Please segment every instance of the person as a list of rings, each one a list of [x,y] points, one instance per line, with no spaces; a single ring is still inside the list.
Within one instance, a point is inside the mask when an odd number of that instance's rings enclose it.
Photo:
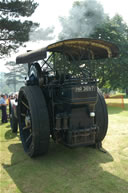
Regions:
[[[0,110],[2,111],[3,98],[3,95],[1,93],[0,98]]]
[[[6,95],[1,95],[1,100],[0,101],[2,113],[2,123],[7,123],[8,122],[7,118],[7,114],[6,107],[7,109],[6,97],[7,99]]]
[[[1,94],[0,97],[0,108],[1,110],[2,99]]]

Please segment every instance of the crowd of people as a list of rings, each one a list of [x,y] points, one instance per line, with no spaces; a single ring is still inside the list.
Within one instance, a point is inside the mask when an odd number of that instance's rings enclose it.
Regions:
[[[7,123],[8,121],[8,117],[9,117],[7,113],[7,106],[9,105],[10,99],[17,99],[18,97],[18,92],[14,93],[13,93],[9,95],[5,94],[1,94],[0,97],[0,103],[1,117],[1,123]]]

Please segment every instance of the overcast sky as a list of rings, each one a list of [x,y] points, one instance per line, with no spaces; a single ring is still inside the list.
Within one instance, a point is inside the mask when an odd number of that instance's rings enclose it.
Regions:
[[[43,27],[47,27],[51,25],[53,25],[56,27],[58,27],[59,23],[58,18],[60,16],[68,16],[69,10],[71,9],[73,2],[77,1],[75,0],[54,0],[37,0],[35,1],[39,3],[39,5],[36,11],[33,15],[33,16],[36,21],[40,21],[41,26]],[[114,16],[117,13],[119,13],[124,19],[128,24],[128,0],[97,0],[97,2],[101,3],[103,6],[105,14],[106,13],[110,15],[110,17]]]
[[[39,3],[39,5],[32,17],[32,20],[37,22],[40,23],[40,27],[45,28],[52,26],[56,27],[55,28],[55,34],[56,34],[61,30],[60,25],[58,17],[60,17],[58,16],[67,17],[70,9],[71,9],[73,2],[77,0],[74,0],[53,0],[34,0]],[[106,13],[111,17],[118,13],[122,16],[125,22],[128,23],[128,0],[98,0],[98,2],[100,2],[103,6],[105,14]],[[1,59],[0,72],[5,71],[6,71],[6,67],[5,69],[4,64],[5,62],[2,60]],[[54,42],[55,40],[50,41],[52,42],[44,42],[44,45],[36,44],[38,47],[39,48],[49,44],[50,43]],[[29,49],[34,49],[30,47],[32,44],[28,44],[28,47],[24,49],[26,50]],[[17,54],[13,54],[14,59],[15,58]],[[33,47],[35,48],[35,44],[33,44]]]
[[[69,0],[65,1],[57,0],[44,0],[46,1],[38,0],[35,1],[39,3],[39,5],[36,11],[33,15],[35,19],[40,21],[40,22],[43,26],[47,26],[49,25],[58,23],[57,18],[58,20],[58,16],[67,16],[72,6],[73,2],[77,1],[75,0]],[[114,16],[116,12],[123,16],[124,20],[127,22],[128,22],[128,8],[127,10],[128,4],[128,0],[97,0],[97,2],[100,2],[103,6],[105,13],[107,13],[111,16]]]

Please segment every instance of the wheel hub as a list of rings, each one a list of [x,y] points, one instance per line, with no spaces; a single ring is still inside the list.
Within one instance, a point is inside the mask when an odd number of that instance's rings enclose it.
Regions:
[[[30,126],[31,124],[30,116],[28,114],[25,118],[25,122],[26,126]]]

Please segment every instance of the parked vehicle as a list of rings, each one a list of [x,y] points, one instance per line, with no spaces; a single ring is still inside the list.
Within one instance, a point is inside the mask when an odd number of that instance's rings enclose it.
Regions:
[[[54,43],[38,50],[28,52],[24,54],[20,55],[16,58],[16,63],[19,64],[28,63],[28,76],[26,80],[26,85],[20,89],[18,99],[18,109],[17,114],[21,140],[25,151],[27,152],[30,157],[42,155],[48,151],[50,135],[55,142],[61,143],[67,146],[72,147],[91,145],[102,147],[102,142],[106,134],[108,126],[108,116],[106,104],[103,96],[97,85],[97,80],[94,74],[94,70],[93,59],[102,59],[110,57],[116,57],[118,54],[118,48],[113,44],[105,41],[81,38],[79,39],[74,39],[66,40]]]

